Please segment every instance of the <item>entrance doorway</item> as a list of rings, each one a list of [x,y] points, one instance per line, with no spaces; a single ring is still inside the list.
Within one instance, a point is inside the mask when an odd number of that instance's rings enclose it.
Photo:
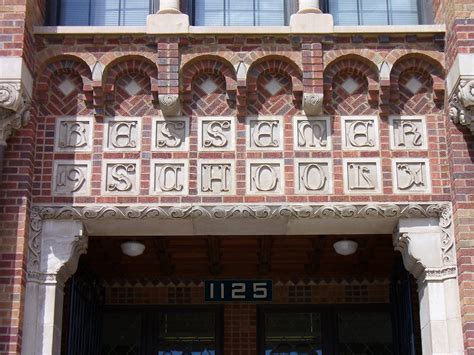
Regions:
[[[309,355],[323,355],[327,354],[342,355],[353,355],[357,354],[370,355],[395,355],[391,311],[387,305],[345,305],[323,306],[306,305],[304,306],[265,306],[259,307],[259,354],[272,355],[298,355],[302,354]]]
[[[132,238],[146,245],[144,255],[133,258],[122,255],[119,245],[130,238],[90,237],[88,254],[81,258],[77,272],[70,280],[65,290],[64,355],[216,355],[236,353],[254,355],[417,355],[415,340],[420,338],[413,329],[420,329],[416,319],[417,309],[412,308],[418,301],[412,288],[413,282],[401,264],[401,259],[391,246],[391,235],[374,236],[352,236],[360,248],[354,256],[341,256],[334,252],[333,244],[342,238],[337,236],[191,237],[152,237]],[[273,284],[273,300],[263,302],[208,302],[205,297],[205,282],[209,280],[230,280],[271,280]]]

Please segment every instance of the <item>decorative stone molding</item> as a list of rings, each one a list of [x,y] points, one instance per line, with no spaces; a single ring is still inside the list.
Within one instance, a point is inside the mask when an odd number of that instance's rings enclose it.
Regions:
[[[323,102],[324,94],[322,93],[304,93],[303,96],[303,109],[308,116],[314,116],[321,115],[323,110]]]
[[[339,204],[309,205],[241,205],[237,204],[227,205],[180,205],[158,206],[143,205],[129,206],[103,206],[99,205],[83,206],[37,206],[32,209],[31,218],[31,225],[30,248],[34,250],[36,236],[41,232],[41,223],[45,220],[64,220],[134,219],[141,220],[153,218],[158,219],[190,219],[200,218],[221,219],[242,218],[269,219],[283,217],[302,219],[332,218],[336,219],[357,218],[440,218],[444,212],[444,217],[445,224],[449,223],[445,210],[449,205],[441,203],[421,204],[373,204],[357,205]]]
[[[61,338],[64,286],[66,282],[76,271],[80,256],[87,252],[88,239],[85,229],[81,221],[52,220],[44,221],[39,218],[34,210],[31,216],[31,228],[34,238],[30,238],[29,249],[30,254],[28,262],[23,330],[22,354],[61,354]]]
[[[161,110],[163,114],[163,116],[168,117],[179,116],[181,112],[181,108],[180,99],[178,94],[172,95],[174,94],[169,94],[165,95],[158,95],[158,98]]]
[[[464,126],[468,126],[473,134],[474,132],[473,118],[474,114],[474,80],[460,80],[458,87],[454,91],[453,95],[449,101],[449,115],[453,122]]]
[[[0,82],[0,145],[7,145],[6,141],[10,138],[14,131],[23,127],[30,121],[30,105],[22,91],[21,83],[13,82]]]
[[[464,354],[464,348],[459,291],[453,233],[452,232],[452,213],[450,205],[446,205],[441,210],[437,219],[400,219],[393,235],[393,243],[395,250],[400,251],[402,255],[405,268],[417,279],[420,316],[420,323],[423,354],[435,354],[458,355]]]
[[[78,263],[79,257],[87,252],[88,237],[85,229],[80,221],[70,222],[66,225],[54,225],[45,227],[46,219],[42,219],[39,209],[33,208],[30,218],[30,237],[28,243],[29,251],[29,255],[27,267],[28,281],[39,283],[57,283],[62,286],[67,280],[76,270]],[[42,250],[49,250],[54,250],[54,257],[49,257],[42,254]],[[54,247],[48,248],[48,240],[50,244],[54,244]],[[61,238],[61,243],[58,243],[57,238]]]
[[[393,239],[394,248],[401,253],[407,270],[412,273],[415,278],[422,281],[439,281],[457,277],[457,272],[454,245],[454,237],[451,229],[452,225],[452,214],[451,207],[447,205],[438,210],[439,226],[416,227],[407,223],[403,226],[400,224],[394,232]],[[430,244],[429,238],[438,238]]]

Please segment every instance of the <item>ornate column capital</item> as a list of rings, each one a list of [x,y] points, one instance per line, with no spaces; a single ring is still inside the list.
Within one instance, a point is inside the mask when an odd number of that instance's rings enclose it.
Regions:
[[[55,284],[62,286],[77,269],[79,259],[81,255],[87,253],[88,241],[88,237],[82,222],[69,220],[55,221],[48,220],[43,221],[36,210],[34,209],[31,216],[29,244],[28,277],[28,281],[43,284]]]
[[[458,86],[454,89],[453,94],[449,101],[449,115],[454,123],[463,125],[469,127],[474,134],[473,116],[474,118],[474,80],[460,80]]]
[[[0,145],[7,145],[6,140],[10,138],[14,131],[28,124],[30,117],[30,110],[31,106],[28,99],[26,97],[23,92],[22,87],[20,82],[0,82]]]
[[[434,219],[401,219],[393,234],[393,240],[394,249],[398,251],[402,254],[404,264],[406,269],[422,284],[426,281],[440,281],[457,277],[457,271],[454,244],[454,238],[451,230],[452,218],[450,206],[446,206],[441,213],[438,220]]]

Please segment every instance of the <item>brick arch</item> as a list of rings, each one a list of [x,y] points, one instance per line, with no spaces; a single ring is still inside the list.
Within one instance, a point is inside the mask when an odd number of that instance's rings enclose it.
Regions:
[[[290,63],[295,67],[299,69],[297,70],[301,73],[303,72],[301,56],[301,52],[287,52],[289,47],[280,47],[275,47],[258,49],[251,52],[244,58],[244,64],[249,68],[255,66],[259,63],[263,61],[269,60],[271,58],[277,58],[284,62]],[[279,51],[279,53],[275,54],[276,51]]]
[[[212,60],[221,61],[234,68],[234,71],[240,63],[240,59],[235,52],[223,49],[217,49],[219,55],[213,54],[216,52],[207,48],[199,48],[196,52],[183,54],[181,63],[180,68],[182,73],[185,68],[194,63],[206,60]]]
[[[254,92],[257,87],[257,81],[260,75],[270,73],[283,75],[290,78],[293,92],[303,92],[302,73],[299,67],[293,61],[289,61],[287,57],[271,55],[261,58],[253,63],[249,68],[247,76],[247,92]]]
[[[41,50],[37,55],[35,61],[36,67],[36,72],[41,73],[45,67],[51,63],[64,59],[69,59],[76,60],[85,64],[91,69],[97,60],[93,54],[86,52],[68,51],[63,47],[52,47]]]
[[[369,59],[364,57],[360,55],[352,54],[348,54],[337,58],[333,60],[329,64],[325,66],[324,73],[324,83],[331,82],[333,77],[342,70],[348,71],[353,70],[361,73],[367,76],[370,85],[378,82],[379,78],[379,70],[377,64]]]
[[[181,75],[181,88],[184,92],[186,96],[191,93],[192,89],[193,78],[204,73],[223,76],[226,83],[226,91],[231,92],[235,92],[237,87],[236,73],[231,63],[219,56],[199,56],[190,61],[182,68]]]
[[[39,111],[39,115],[52,115],[56,116],[63,115],[77,115],[75,114],[87,115],[91,113],[90,108],[90,104],[92,101],[92,87],[91,72],[89,66],[76,58],[66,56],[62,56],[51,62],[47,65],[37,78],[35,89],[35,98],[40,102]],[[68,94],[61,91],[60,87],[67,79],[73,86]]]
[[[440,68],[444,68],[444,64],[445,58],[443,53],[435,51],[429,50],[418,50],[415,52],[411,49],[396,48],[391,51],[385,56],[384,61],[390,65],[393,68],[394,65],[401,60],[408,57],[417,57],[425,60],[435,65]]]
[[[39,100],[42,101],[47,98],[49,89],[50,91],[49,83],[53,78],[65,73],[70,74],[74,74],[80,77],[82,82],[82,86],[81,90],[84,92],[88,92],[92,91],[92,75],[91,70],[87,63],[78,57],[66,55],[61,55],[63,56],[56,57],[44,63],[45,67],[39,74],[36,83],[36,94]]]
[[[374,102],[378,100],[379,82],[379,75],[378,70],[374,63],[367,60],[359,56],[348,55],[336,61],[333,61],[330,65],[325,68],[324,75],[324,96],[327,102],[328,101],[332,100],[333,92],[338,89],[335,87],[336,83],[335,78],[343,75],[348,76],[352,76],[363,79],[367,83],[366,87],[368,92],[368,102]]]
[[[397,61],[394,64],[390,74],[390,97],[393,103],[400,101],[401,108],[405,113],[416,114],[423,114],[432,112],[438,109],[435,107],[442,105],[444,98],[445,85],[444,84],[444,69],[441,64],[432,58],[418,53],[412,53],[403,56]],[[423,95],[416,93],[411,93],[406,89],[405,84],[407,84],[408,77],[417,79],[421,85]],[[429,96],[430,102],[423,103]],[[419,110],[415,107],[423,107]]]
[[[158,58],[158,54],[151,49],[143,45],[139,46],[135,45],[121,45],[106,53],[101,56],[98,60],[102,65],[106,68],[112,65],[118,61],[128,58],[142,58],[147,61],[154,64],[156,66],[156,62]],[[120,58],[117,57],[117,53],[120,53]]]
[[[156,82],[158,75],[158,71],[155,63],[146,57],[131,55],[129,56],[121,57],[109,63],[104,70],[103,81],[105,85],[105,91],[110,92],[114,91],[114,83],[121,77],[128,74],[140,74],[149,77],[152,89],[153,92],[156,87]]]
[[[373,50],[365,48],[367,49],[341,49],[325,52],[323,61],[325,69],[329,67],[340,60],[344,60],[350,58],[355,58],[362,61],[375,68],[379,69],[384,60],[382,56],[377,52]]]

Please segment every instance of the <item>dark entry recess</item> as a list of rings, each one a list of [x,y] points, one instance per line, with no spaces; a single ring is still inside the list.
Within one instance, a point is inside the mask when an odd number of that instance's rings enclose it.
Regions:
[[[184,307],[174,306],[109,306],[104,308],[101,349],[100,355],[148,355],[152,354],[161,355],[178,354],[209,355],[222,355],[222,306],[188,306]]]
[[[385,304],[372,304],[368,305],[342,305],[320,306],[311,305],[277,306],[258,306],[258,321],[259,355],[267,355],[297,354],[312,355],[387,355],[398,354],[394,348],[394,341],[392,333],[392,320],[390,306]]]
[[[83,270],[74,275],[68,282],[66,286],[65,308],[69,311],[65,314],[65,325],[67,325],[63,339],[67,340],[66,355],[81,355],[85,354],[92,355],[99,355],[102,327],[102,289],[99,284],[98,280],[92,272]]]

